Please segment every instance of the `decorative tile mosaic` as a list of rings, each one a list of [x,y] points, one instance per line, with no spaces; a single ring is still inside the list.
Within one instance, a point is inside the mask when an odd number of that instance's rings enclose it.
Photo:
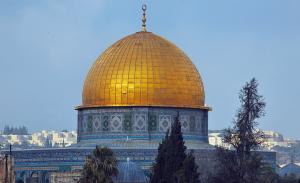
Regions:
[[[146,131],[147,129],[146,125],[147,115],[145,114],[136,114],[135,117],[134,123],[134,127],[135,131]]]
[[[122,115],[118,114],[115,114],[111,116],[110,126],[110,130],[113,132],[122,132]]]
[[[179,118],[179,122],[180,120],[182,132],[188,132],[189,130],[189,116],[185,115],[181,115]]]
[[[159,131],[164,132],[166,132],[169,128],[170,130],[171,124],[171,115],[159,115]]]
[[[87,122],[87,131],[89,132],[93,132],[93,116],[92,115],[88,115]]]
[[[190,132],[194,132],[197,131],[196,126],[196,121],[195,116],[190,116]]]
[[[109,131],[109,116],[107,115],[103,115],[102,118],[102,126],[101,124],[102,128],[102,129],[104,132]]]
[[[131,115],[132,117],[131,113],[125,113],[124,117],[123,126],[125,131],[127,132],[131,132],[132,130],[132,119]]]
[[[93,121],[94,131],[96,132],[100,132],[101,130],[101,116],[99,115],[95,115]]]
[[[148,125],[148,130],[151,132],[157,131],[157,126],[158,128],[157,121],[157,115],[156,115],[152,113],[149,114]]]

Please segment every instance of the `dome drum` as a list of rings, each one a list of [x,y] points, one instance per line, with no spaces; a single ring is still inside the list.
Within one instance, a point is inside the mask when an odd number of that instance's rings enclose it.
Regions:
[[[208,111],[199,109],[172,108],[148,107],[113,107],[109,108],[82,109],[78,111],[78,146],[90,146],[96,144],[113,148],[135,148],[156,149],[158,145],[164,137],[166,132],[171,126],[179,113],[179,119],[182,125],[182,129],[185,141],[188,148],[197,149],[201,143],[207,143],[208,139],[207,140]]]

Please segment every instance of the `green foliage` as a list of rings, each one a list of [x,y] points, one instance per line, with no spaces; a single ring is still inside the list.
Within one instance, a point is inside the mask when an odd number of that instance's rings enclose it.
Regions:
[[[97,146],[95,150],[89,155],[87,156],[82,175],[80,181],[80,183],[92,183],[90,182],[97,183],[113,183],[113,177],[117,176],[118,172],[117,163],[117,161],[112,150],[107,148],[101,148]]]
[[[179,121],[178,116],[173,124],[170,133],[168,130],[164,139],[160,144],[158,150],[158,154],[154,163],[150,177],[150,183],[199,183],[199,175],[197,172],[197,165],[195,164],[195,160],[192,153],[186,155],[186,147],[184,144],[183,138],[181,130],[181,125]]]
[[[235,152],[224,149],[220,147],[218,148],[217,149],[218,167],[216,167],[216,175],[214,175],[212,179],[214,183],[223,182],[229,181],[227,182],[229,183],[239,183],[238,176],[237,158],[235,156]]]
[[[162,143],[159,144],[158,150],[158,154],[156,158],[156,160],[152,168],[152,171],[150,175],[150,183],[164,183],[168,181],[167,177],[164,176],[166,170],[164,166],[166,162],[167,154],[167,146],[169,139],[169,130],[168,130],[165,137],[162,142]]]
[[[257,119],[258,119],[265,115],[264,109],[266,104],[265,103],[262,96],[258,94],[258,81],[254,78],[244,86],[240,92],[239,97],[241,105],[237,112],[233,128],[226,129],[223,141],[229,144],[233,147],[233,150],[227,150],[220,147],[217,151],[218,161],[218,172],[215,178],[215,182],[242,183],[254,183],[259,182],[266,177],[265,172],[267,166],[262,161],[260,156],[253,152],[263,141],[264,137],[263,133],[257,129],[258,124]]]
[[[177,182],[177,173],[181,168],[183,164],[183,162],[186,157],[186,147],[184,144],[183,138],[181,130],[181,125],[179,121],[178,116],[172,126],[171,131],[168,142],[167,148],[167,152],[165,169],[166,175],[164,175],[170,178],[168,179],[172,182]]]
[[[199,177],[200,175],[197,171],[198,167],[196,163],[195,162],[195,157],[193,156],[193,152],[190,152],[185,159],[184,158],[183,164],[181,168],[177,173],[178,181],[180,183],[200,183]]]
[[[258,123],[256,120],[266,115],[264,109],[266,105],[262,96],[258,94],[258,81],[254,78],[249,82],[247,82],[240,92],[239,98],[241,105],[236,114],[236,118],[233,122],[234,126],[231,128],[225,130],[224,142],[232,145],[239,155],[243,158],[244,154],[250,154],[251,150],[255,149],[263,142],[264,136],[262,132],[257,129]]]
[[[259,181],[263,183],[281,183],[281,181],[279,175],[275,172],[273,168],[272,168],[266,164],[264,164],[260,170],[260,172]]]
[[[296,179],[298,178],[294,175],[293,174],[286,176],[281,178],[281,179],[280,183],[300,183],[300,179]]]

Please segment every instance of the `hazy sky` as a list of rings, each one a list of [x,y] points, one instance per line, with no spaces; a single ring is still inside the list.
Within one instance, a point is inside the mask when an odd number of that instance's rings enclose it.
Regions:
[[[259,92],[265,96],[267,104],[266,110],[267,114],[260,122],[260,129],[278,131],[287,136],[300,139],[300,122],[299,118],[300,90],[300,0],[253,0],[249,1],[233,0],[190,0],[186,1],[174,0],[151,1],[125,0],[76,0],[23,1],[13,0],[0,0],[0,129],[6,124],[15,126],[24,125],[31,131],[46,129],[60,130],[65,129],[75,130],[77,125],[75,106],[81,104],[81,97],[82,87],[86,74],[95,60],[106,48],[119,39],[141,29],[141,6],[144,1],[148,4],[148,30],[167,38],[185,51],[190,57],[200,72],[204,81],[206,92],[206,103],[214,109],[209,115],[209,128],[214,130],[230,126],[238,105],[238,92],[245,82],[255,77],[260,81]]]

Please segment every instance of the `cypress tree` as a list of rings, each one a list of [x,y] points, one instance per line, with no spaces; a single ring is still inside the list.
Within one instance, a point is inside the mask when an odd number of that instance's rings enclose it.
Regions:
[[[184,144],[179,117],[177,116],[171,128],[171,132],[168,131],[164,139],[158,148],[158,154],[155,162],[153,166],[151,175],[150,176],[150,183],[178,183],[183,181],[185,183],[199,183],[199,175],[197,172],[197,166],[195,163],[195,159],[192,153],[187,156],[186,153],[186,147]]]
[[[193,154],[193,151],[189,153],[188,154],[183,162],[183,164],[181,168],[178,173],[178,179],[180,183],[200,183],[199,177],[200,175],[197,170],[198,168],[197,164],[195,162],[195,158]]]
[[[164,179],[165,172],[164,171],[164,166],[166,162],[166,155],[167,145],[169,138],[169,129],[166,133],[165,137],[162,142],[162,143],[159,144],[158,151],[158,155],[157,155],[155,163],[153,165],[152,170],[150,176],[150,183],[164,183],[168,181]]]
[[[240,101],[241,105],[237,111],[236,118],[233,122],[234,126],[225,130],[223,141],[228,144],[232,146],[232,150],[222,149],[224,148],[219,147],[217,153],[217,157],[220,164],[217,172],[216,179],[218,183],[221,180],[225,181],[229,183],[237,183],[241,182],[245,183],[260,182],[259,178],[262,172],[261,169],[265,166],[262,161],[254,151],[263,142],[264,136],[263,132],[257,129],[258,124],[257,120],[265,115],[265,111],[264,109],[266,104],[264,100],[263,96],[258,93],[258,81],[254,78],[249,81],[245,85],[241,90],[239,96]]]
[[[172,182],[176,183],[178,182],[177,177],[177,173],[181,168],[186,157],[186,147],[184,144],[181,128],[181,123],[180,125],[179,117],[177,116],[171,128],[171,133],[170,133],[168,145],[166,157],[166,162],[165,167],[166,177],[169,177],[169,181]]]

